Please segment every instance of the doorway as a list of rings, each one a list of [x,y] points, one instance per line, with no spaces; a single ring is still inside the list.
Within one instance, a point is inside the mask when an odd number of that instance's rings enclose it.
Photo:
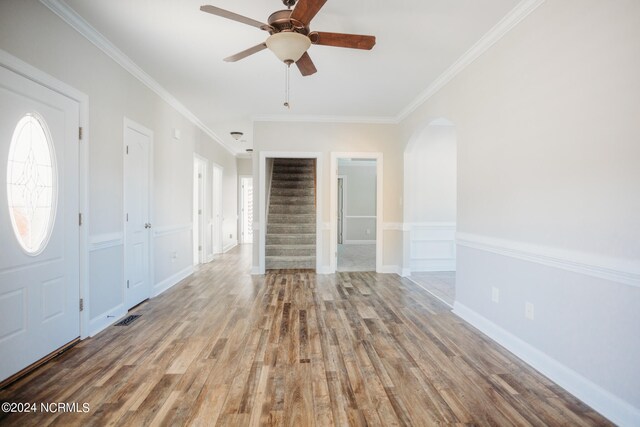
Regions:
[[[408,277],[449,306],[453,306],[456,298],[456,244],[457,188],[457,147],[456,128],[452,122],[441,118],[430,122],[416,132],[407,145],[404,155],[404,190],[405,194],[404,215],[404,222],[407,227],[404,258],[403,263],[403,270]]]
[[[128,310],[150,297],[151,281],[151,210],[152,162],[153,132],[146,128],[130,120],[125,118],[124,123],[124,217],[125,228],[124,239],[125,243],[124,252],[125,304]]]
[[[7,178],[0,187],[0,202],[6,206],[0,210],[0,343],[0,382],[10,377],[60,348],[78,339],[80,335],[80,292],[79,175],[79,162],[78,134],[80,111],[78,102],[5,68],[0,66],[0,157],[0,175]]]
[[[240,238],[242,244],[253,244],[253,177],[240,177],[240,227],[241,233]]]
[[[377,216],[377,159],[339,158],[337,162],[337,220],[337,271],[376,271]]]

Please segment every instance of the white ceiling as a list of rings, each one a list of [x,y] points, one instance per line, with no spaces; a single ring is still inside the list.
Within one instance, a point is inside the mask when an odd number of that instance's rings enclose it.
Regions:
[[[439,76],[517,5],[518,0],[407,0],[400,2],[385,0],[329,0],[310,24],[312,30],[376,35],[377,43],[372,52],[312,45],[309,52],[318,70],[313,76],[302,77],[296,68],[291,68],[291,111],[284,108],[285,67],[268,49],[235,63],[223,62],[223,58],[265,41],[268,33],[253,27],[201,12],[199,6],[209,4],[264,22],[273,11],[284,8],[280,0],[66,0],[67,4],[183,104],[230,146],[241,152],[252,146],[252,119],[258,116],[342,116],[384,120],[394,118]],[[234,141],[228,134],[232,129],[244,132],[243,142]]]

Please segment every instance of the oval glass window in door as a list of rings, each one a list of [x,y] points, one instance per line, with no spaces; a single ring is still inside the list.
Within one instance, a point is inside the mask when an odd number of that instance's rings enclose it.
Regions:
[[[46,246],[54,223],[56,199],[57,198],[55,160],[52,142],[46,124],[42,118],[32,114],[27,114],[19,120],[14,131],[9,151],[7,174],[7,185],[8,205],[12,224],[15,235],[21,247],[30,255],[38,255]]]

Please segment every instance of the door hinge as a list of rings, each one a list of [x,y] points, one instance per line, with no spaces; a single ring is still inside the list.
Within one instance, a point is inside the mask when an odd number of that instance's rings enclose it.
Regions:
[[[129,220],[129,216],[127,212],[126,214],[126,220],[128,223]]]
[[[202,251],[202,246],[198,246],[198,251]]]
[[[130,286],[130,282],[131,281],[127,280],[127,288],[131,287]]]
[[[84,309],[84,302],[83,298],[80,298],[79,301],[79,310],[81,313]]]
[[[202,174],[200,173],[198,173],[198,178],[202,178]]]
[[[82,217],[82,213],[79,213],[79,226],[82,226],[83,221]]]
[[[126,149],[126,153],[128,156],[129,152],[129,148],[127,144]]]
[[[83,138],[83,128],[81,127],[79,127],[79,140],[82,140]]]
[[[200,215],[202,214],[202,210],[200,208],[198,211],[199,216]]]

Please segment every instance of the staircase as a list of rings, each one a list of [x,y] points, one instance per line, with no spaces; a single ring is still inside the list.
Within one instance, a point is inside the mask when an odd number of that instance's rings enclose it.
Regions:
[[[316,269],[316,222],[315,199],[315,159],[274,159],[270,194],[266,240],[266,269]]]

